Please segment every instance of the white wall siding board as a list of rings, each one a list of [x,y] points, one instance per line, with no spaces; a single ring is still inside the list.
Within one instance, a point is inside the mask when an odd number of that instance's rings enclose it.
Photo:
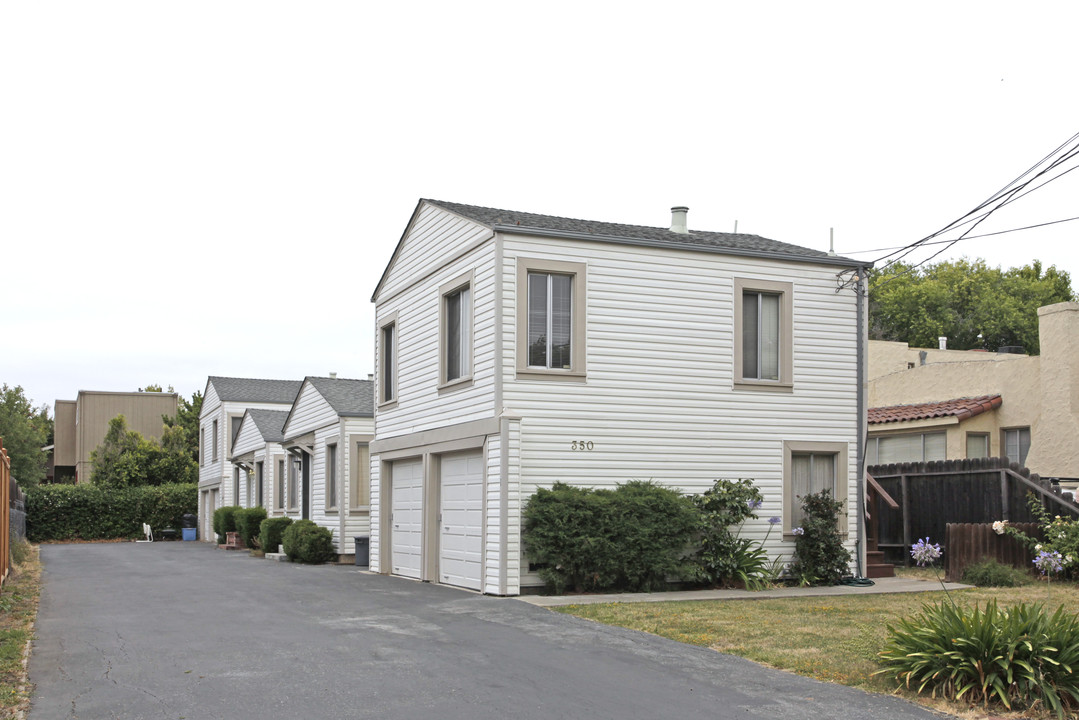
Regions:
[[[505,593],[509,595],[519,595],[522,579],[523,571],[528,569],[524,564],[521,542],[522,517],[524,496],[521,491],[521,420],[511,418],[508,422],[507,440],[505,452],[507,457],[505,485],[506,489],[505,520],[507,531],[505,577]]]
[[[398,401],[396,406],[377,412],[378,436],[385,438],[447,425],[492,417],[495,412],[495,294],[496,278],[493,253],[475,251],[440,269],[378,309],[379,319],[397,311],[398,351]],[[439,286],[469,271],[473,272],[473,378],[470,386],[439,392],[439,316],[441,309]]]
[[[501,531],[503,520],[501,509],[502,491],[501,483],[502,451],[501,435],[488,436],[486,450],[486,480],[484,530],[484,570],[482,591],[487,594],[501,594],[500,584],[504,559],[501,549]]]
[[[378,455],[373,454],[370,456],[371,462],[370,478],[371,512],[369,520],[370,532],[370,570],[374,572],[382,572],[385,570],[381,567],[380,556],[381,542],[380,544],[381,516],[376,510],[380,501],[380,459]]]
[[[260,432],[254,422],[248,416],[242,425],[235,441],[234,440],[232,455],[239,456],[264,447],[265,443]]]
[[[285,438],[296,437],[337,422],[338,418],[334,410],[317,389],[308,383],[304,383],[292,407],[291,413],[284,430]]]
[[[350,483],[351,475],[350,470],[357,459],[353,457],[354,443],[349,441],[350,437],[356,435],[374,435],[373,418],[345,418],[342,423],[343,431],[339,451],[344,459],[339,480],[342,484],[343,505],[342,510],[343,521],[342,540],[345,544],[341,552],[347,554],[353,553],[355,549],[354,538],[358,536],[371,536],[370,511],[351,511]]]
[[[816,440],[848,443],[848,512],[852,530],[855,526],[857,415],[857,336],[855,296],[848,291],[835,294],[835,269],[823,266],[687,252],[506,236],[502,277],[504,284],[502,367],[504,406],[522,416],[520,457],[522,502],[537,489],[559,481],[608,488],[631,479],[652,480],[693,493],[707,489],[717,477],[751,477],[768,499],[757,521],[746,526],[747,536],[764,538],[769,515],[782,515],[783,440]],[[587,264],[587,381],[583,382],[516,380],[516,304],[517,257],[553,259]],[[793,391],[763,392],[734,387],[734,280],[738,278],[791,282],[793,286]],[[793,546],[777,532],[767,538],[771,551],[789,553]],[[592,442],[592,450],[572,451],[574,441]],[[535,576],[525,576],[524,583],[539,582]]]

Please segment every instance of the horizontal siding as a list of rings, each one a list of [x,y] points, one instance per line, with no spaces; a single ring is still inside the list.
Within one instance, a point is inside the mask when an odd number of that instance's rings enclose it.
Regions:
[[[483,592],[490,594],[500,594],[501,569],[505,560],[501,550],[501,529],[502,523],[501,500],[503,493],[501,478],[501,461],[502,455],[501,440],[499,436],[488,437],[487,446],[484,501],[483,580]]]
[[[371,454],[371,506],[372,510],[370,518],[370,570],[374,572],[382,572],[380,559],[381,545],[380,541],[381,527],[380,515],[377,511],[380,501],[380,459],[378,455]]]
[[[395,406],[377,412],[376,424],[379,437],[384,438],[494,416],[496,362],[495,321],[496,270],[491,244],[440,269],[421,283],[377,308],[379,319],[397,311],[398,349],[398,400]],[[469,271],[473,271],[473,380],[472,385],[439,392],[439,315],[441,308],[440,286]]]
[[[233,446],[233,455],[242,455],[265,446],[265,442],[260,431],[250,416],[247,416],[242,423],[238,434]]]
[[[356,460],[353,456],[353,443],[348,440],[351,435],[374,435],[374,421],[370,418],[348,418],[343,421],[343,465],[342,469],[343,495],[343,507],[346,509],[351,507],[350,485],[351,469]],[[342,527],[341,536],[345,546],[342,552],[348,554],[355,551],[353,538],[359,536],[370,536],[371,532],[369,511],[360,511],[348,510],[342,514]]]
[[[311,463],[311,508],[310,519],[318,525],[332,531],[334,547],[342,553],[341,547],[339,511],[326,512],[326,476],[327,444],[336,442],[340,453],[340,437],[339,424],[335,422],[331,425],[315,430],[314,454]],[[340,484],[340,462],[338,462],[338,481]]]
[[[289,438],[296,437],[337,422],[337,414],[323,396],[309,383],[305,382],[292,406],[290,415],[284,429],[284,437]]]
[[[214,419],[218,420],[218,459],[216,463],[211,461],[200,466],[199,478],[200,484],[213,484],[218,482],[231,481],[231,463],[228,459],[228,435],[229,417],[243,414],[248,409],[289,410],[290,403],[248,403],[226,402],[218,404],[216,411],[211,414],[202,413],[201,417],[200,432],[203,438],[207,437],[205,428],[210,428]],[[212,444],[208,446],[204,443],[204,452],[208,457],[212,451]]]
[[[579,242],[506,237],[502,275],[504,287],[502,362],[505,407],[522,416],[520,452],[520,498],[525,500],[537,489],[560,481],[608,488],[631,479],[652,480],[693,493],[709,488],[716,478],[752,478],[767,498],[758,521],[746,527],[746,537],[764,539],[769,515],[782,515],[782,468],[784,440],[813,440],[848,443],[849,510],[856,495],[857,391],[857,306],[852,292],[836,293],[835,269],[805,264]],[[517,256],[585,263],[587,267],[587,380],[583,382],[516,380],[516,294]],[[790,282],[793,286],[793,392],[769,392],[734,388],[734,278]],[[773,554],[789,553],[793,547],[776,533],[767,538]],[[572,451],[574,441],[592,442],[593,450]],[[522,582],[533,585],[539,579],[527,573]]]

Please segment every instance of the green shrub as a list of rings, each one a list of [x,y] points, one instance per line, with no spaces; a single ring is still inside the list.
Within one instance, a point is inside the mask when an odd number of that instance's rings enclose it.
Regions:
[[[265,519],[261,522],[259,540],[260,546],[267,552],[276,553],[279,547],[282,543],[282,536],[286,528],[292,524],[293,520],[288,517],[273,517]]]
[[[990,601],[985,608],[961,609],[949,603],[923,606],[923,613],[888,628],[889,638],[879,657],[885,668],[877,673],[893,675],[899,683],[920,693],[927,691],[947,698],[985,706],[999,702],[1009,709],[1028,709],[1039,705],[1061,717],[1079,708],[1079,674],[1072,671],[1079,666],[1079,617],[1060,608],[1051,616],[1039,605],[1024,604],[999,610],[995,601]]]
[[[27,537],[31,542],[80,539],[87,540],[142,537],[142,523],[149,523],[154,530],[181,527],[183,514],[197,513],[198,505],[197,483],[123,488],[106,488],[88,484],[76,485],[43,485],[28,489],[26,493]]]
[[[233,506],[225,506],[218,508],[214,511],[212,523],[214,532],[217,534],[217,543],[220,545],[226,543],[227,539],[226,534],[230,532],[238,532],[235,517],[236,512],[244,509],[235,505]]]
[[[233,515],[235,525],[245,546],[253,549],[258,546],[261,522],[267,518],[266,508],[258,507],[237,510]]]
[[[309,520],[299,520],[289,525],[282,534],[282,542],[285,551],[291,561],[315,564],[324,563],[337,557],[332,540],[332,532],[328,529],[322,527]]]
[[[802,498],[803,518],[800,530],[795,528],[795,550],[792,562],[788,569],[791,575],[804,584],[815,585],[833,585],[838,583],[842,577],[848,574],[851,557],[849,551],[844,548],[839,533],[838,525],[843,503],[832,498],[830,491],[826,490],[808,495]]]
[[[1043,551],[1050,553],[1055,552],[1060,553],[1065,577],[1074,579],[1079,577],[1079,522],[1075,518],[1050,515],[1044,508],[1041,498],[1033,493],[1028,493],[1027,497],[1028,507],[1037,520],[1044,539],[1033,537],[1015,528],[1007,523],[1003,523],[1005,533],[1016,538],[1025,544],[1033,555]]]
[[[1001,563],[992,558],[988,558],[969,566],[963,571],[962,582],[980,587],[1015,587],[1030,584],[1030,576],[1021,570]]]
[[[711,584],[730,586],[737,580],[747,587],[752,587],[769,569],[768,556],[762,545],[738,536],[742,526],[747,519],[756,517],[754,510],[760,507],[763,497],[750,479],[718,479],[710,490],[691,498],[699,513],[700,548],[696,556],[702,579]]]
[[[632,481],[618,486],[615,490],[593,490],[557,483],[550,489],[540,489],[530,499],[525,509],[523,539],[527,556],[552,591],[562,592],[568,587],[578,591],[618,589],[631,590],[651,590],[663,586],[670,577],[683,577],[689,570],[683,556],[697,526],[697,514],[691,502],[678,492],[646,481]]]

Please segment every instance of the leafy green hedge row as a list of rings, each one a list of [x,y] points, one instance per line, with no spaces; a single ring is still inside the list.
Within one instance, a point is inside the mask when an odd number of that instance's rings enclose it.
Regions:
[[[149,523],[156,532],[167,527],[178,529],[182,527],[182,515],[197,513],[197,483],[121,488],[108,488],[92,485],[43,485],[28,489],[26,493],[27,537],[32,542],[81,539],[88,540],[138,537],[142,535],[142,523]]]

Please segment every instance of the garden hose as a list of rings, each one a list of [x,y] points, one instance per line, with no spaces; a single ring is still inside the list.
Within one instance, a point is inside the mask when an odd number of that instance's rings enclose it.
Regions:
[[[840,579],[840,584],[855,587],[865,587],[874,586],[875,582],[867,578],[848,576]]]

